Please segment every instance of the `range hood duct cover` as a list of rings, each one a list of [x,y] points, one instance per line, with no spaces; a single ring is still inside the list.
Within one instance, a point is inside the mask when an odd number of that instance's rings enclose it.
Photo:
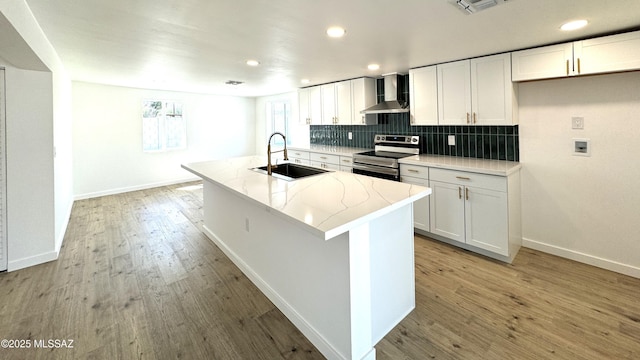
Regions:
[[[397,113],[404,113],[409,112],[409,107],[405,101],[399,101],[398,98],[402,96],[398,88],[398,73],[393,73],[384,75],[384,94],[385,96],[384,101],[378,104],[361,111],[360,114],[374,114]]]

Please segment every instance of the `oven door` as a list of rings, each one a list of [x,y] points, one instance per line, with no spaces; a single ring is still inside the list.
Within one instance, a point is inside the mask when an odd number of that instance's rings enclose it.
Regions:
[[[352,171],[353,173],[391,180],[396,181],[400,181],[399,170],[397,169],[386,167],[382,167],[357,163],[352,164]]]

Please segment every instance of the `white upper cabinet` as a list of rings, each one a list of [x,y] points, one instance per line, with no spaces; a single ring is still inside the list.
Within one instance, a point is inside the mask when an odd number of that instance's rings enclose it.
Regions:
[[[471,81],[469,59],[455,62],[437,65],[437,80],[438,86],[437,90],[438,100],[438,123],[441,125],[465,125],[470,123],[471,101],[470,81]]]
[[[430,66],[421,68],[413,69],[409,70],[410,96],[410,121],[411,125],[438,125],[438,95],[437,66]]]
[[[591,74],[637,70],[640,69],[640,31],[602,37],[569,43],[513,52],[512,57],[513,64],[512,81],[521,81]]]
[[[573,72],[573,45],[570,43],[549,46],[527,50],[512,52],[512,81],[519,81],[560,77],[568,76]]]
[[[376,94],[376,80],[372,78],[360,78],[351,80],[352,88],[352,106],[353,114],[352,125],[369,125],[377,123],[375,122],[376,116],[371,117],[375,120],[368,119],[364,114],[360,114],[361,111],[374,105],[377,103]]]
[[[510,125],[517,124],[516,87],[511,81],[511,59],[509,53],[490,56],[444,64],[437,65],[438,125]]]
[[[511,59],[510,54],[494,55],[470,60],[471,78],[471,88],[472,110],[470,122],[473,124],[484,125],[510,125],[517,124],[517,97],[516,88],[517,84],[513,84],[511,80]]]
[[[635,32],[609,36],[579,41],[574,43],[574,58],[577,58],[576,63],[576,70],[578,74],[592,74],[636,70],[640,69],[640,31]]]
[[[299,98],[299,121],[300,123],[309,125],[314,124],[314,125],[322,123],[322,111],[321,90],[319,86],[300,89],[298,92]]]
[[[352,93],[351,86],[351,81],[342,81],[335,83],[327,84],[321,86],[322,92],[322,124],[339,124],[346,125],[351,124],[353,115],[351,97]]]

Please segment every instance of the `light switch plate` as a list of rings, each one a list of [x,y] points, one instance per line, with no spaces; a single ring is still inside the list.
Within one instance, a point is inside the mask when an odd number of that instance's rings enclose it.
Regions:
[[[572,117],[572,129],[584,129],[584,118],[582,117]]]

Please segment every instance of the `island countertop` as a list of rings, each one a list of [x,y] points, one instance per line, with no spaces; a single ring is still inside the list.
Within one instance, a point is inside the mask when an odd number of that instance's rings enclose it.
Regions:
[[[309,231],[328,240],[332,238],[430,194],[431,189],[420,186],[380,179],[346,172],[334,171],[289,181],[270,176],[251,170],[251,168],[266,165],[267,159],[263,156],[249,156],[229,159],[183,164],[183,168],[206,180],[225,188],[244,198],[265,206],[267,210],[280,215],[287,220],[304,227]]]

